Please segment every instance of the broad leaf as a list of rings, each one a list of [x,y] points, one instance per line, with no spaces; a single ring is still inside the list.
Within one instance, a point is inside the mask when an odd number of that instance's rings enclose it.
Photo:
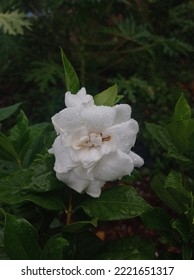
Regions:
[[[20,164],[20,160],[18,155],[14,147],[7,136],[2,133],[0,133],[0,157],[5,160],[10,160],[18,163],[19,166]]]
[[[176,213],[181,214],[185,212],[188,207],[188,205],[187,205],[190,201],[190,199],[189,194],[182,190],[179,185],[180,183],[179,178],[175,177],[170,173],[166,180],[164,176],[160,175],[154,177],[151,183],[151,185],[153,189],[157,195],[165,204],[176,212]]]
[[[70,91],[72,93],[77,93],[80,88],[79,81],[76,73],[73,67],[67,58],[62,48],[60,48],[61,52],[61,56],[65,73],[65,79],[67,91]]]
[[[145,202],[143,198],[140,197],[135,189],[129,186],[121,186],[119,187],[113,187],[110,189],[103,192],[99,198],[89,198],[83,201],[79,207],[82,207],[85,213],[90,217],[105,221],[127,219],[135,217],[142,215],[145,211],[149,209],[150,206]]]
[[[66,251],[69,251],[69,243],[67,240],[60,236],[52,236],[47,242],[45,246],[41,255],[41,259],[46,260],[63,260],[64,258],[64,254],[66,254]]]
[[[181,154],[187,151],[188,147],[189,147],[190,139],[191,136],[194,132],[194,119],[187,119],[189,120],[185,120],[175,121],[173,122],[168,125],[168,131],[173,142],[175,146],[179,152]]]
[[[188,243],[190,239],[191,231],[189,227],[188,221],[187,220],[182,218],[182,219],[179,218],[175,220],[172,224],[172,228],[179,232],[179,234],[180,234],[183,241],[184,242]]]
[[[184,96],[184,94],[181,94],[181,95],[179,99],[176,104],[175,109],[173,116],[173,121],[187,120],[191,118],[191,109]]]
[[[20,167],[19,166],[16,162],[8,161],[10,160],[5,160],[1,159],[0,162],[0,178],[4,176],[6,176],[13,172],[17,171]]]
[[[94,96],[94,101],[96,105],[100,105],[113,106],[117,101],[118,103],[118,88],[116,84],[115,84],[104,91]]]
[[[37,205],[47,209],[52,210],[58,211],[64,209],[64,204],[61,197],[60,198],[60,194],[57,194],[56,190],[51,192],[39,193],[30,192],[30,187],[28,186],[32,185],[33,186],[32,178],[33,174],[27,170],[18,170],[18,171],[0,179],[0,202],[3,202],[7,204],[12,205],[29,202],[32,202]],[[29,191],[26,190],[29,189]],[[57,179],[56,182],[57,184]]]
[[[10,133],[9,138],[11,142],[17,151],[19,152],[22,147],[27,140],[28,140],[26,136],[24,139],[24,135],[26,135],[26,131],[28,130],[28,120],[24,112],[22,111],[20,111],[20,113],[17,119],[17,124],[11,129]]]
[[[0,122],[8,118],[16,112],[22,103],[19,103],[3,108],[0,109]]]
[[[29,127],[27,134],[27,138],[25,134],[22,140],[23,146],[20,152],[20,156],[22,163],[23,168],[27,168],[32,162],[35,159],[36,155],[47,149],[51,147],[51,143],[53,142],[52,132],[54,131],[49,123],[39,123],[41,124],[34,125]],[[24,140],[28,138],[28,141],[24,141]]]
[[[11,259],[20,260],[34,260],[39,259],[40,255],[40,248],[38,242],[38,237],[37,233],[32,225],[26,220],[22,218],[21,219],[17,219],[13,216],[7,213],[5,214],[5,218],[4,239],[6,252]]]
[[[169,151],[169,150],[174,152],[175,153],[177,152],[175,147],[172,141],[168,131],[167,128],[164,127],[160,125],[158,125],[151,123],[145,123],[147,129],[152,136],[154,138],[158,141],[163,148]]]

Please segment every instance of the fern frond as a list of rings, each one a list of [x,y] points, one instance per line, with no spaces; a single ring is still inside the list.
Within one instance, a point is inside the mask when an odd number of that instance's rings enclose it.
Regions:
[[[58,77],[62,78],[63,80],[63,69],[52,61],[44,61],[40,62],[35,62],[31,64],[31,68],[26,75],[26,82],[34,82],[38,87],[40,92],[44,92],[44,91],[48,90],[50,85],[54,85],[57,83]]]
[[[24,28],[31,29],[30,27],[31,25],[30,21],[26,18],[25,14],[20,12],[16,10],[17,11],[8,12],[4,13],[0,13],[0,28],[2,28],[3,32],[8,34],[11,35],[16,35],[18,34],[23,35],[24,33]]]

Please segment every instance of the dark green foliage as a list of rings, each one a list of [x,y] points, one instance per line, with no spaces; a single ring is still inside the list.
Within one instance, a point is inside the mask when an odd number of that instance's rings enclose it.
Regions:
[[[166,2],[154,1],[145,1],[141,2],[135,1],[72,1],[62,0],[58,1],[44,0],[36,2],[30,1],[1,1],[0,11],[9,12],[15,9],[24,13],[31,25],[31,30],[24,29],[24,36],[14,36],[1,33],[1,43],[0,58],[2,66],[0,70],[1,81],[0,90],[2,95],[1,102],[4,106],[25,100],[30,117],[34,121],[48,120],[52,114],[61,107],[60,101],[64,93],[64,73],[59,51],[60,46],[77,71],[81,86],[87,86],[89,93],[95,94],[106,88],[108,80],[118,84],[119,92],[125,95],[125,101],[136,104],[134,112],[140,121],[148,117],[155,120],[159,114],[165,117],[167,111],[171,109],[177,97],[177,89],[188,88],[193,77],[190,70],[193,69],[193,30],[194,23],[193,16],[194,6],[192,1],[170,1]],[[70,89],[66,78],[66,87]],[[77,91],[78,83],[73,90]]]
[[[170,216],[159,213],[163,223],[156,224],[155,220],[157,217],[157,212],[162,210],[153,211],[153,213],[148,212],[143,214],[142,218],[145,224],[151,228],[157,228],[165,232],[168,236],[167,240],[180,248],[183,259],[193,259],[194,255],[194,241],[193,237],[194,227],[194,219],[193,202],[194,198],[193,189],[193,172],[194,164],[193,160],[194,150],[193,144],[194,128],[194,124],[190,107],[183,94],[182,94],[176,104],[174,112],[170,123],[161,126],[149,123],[146,124],[147,129],[153,138],[167,151],[166,158],[173,158],[173,165],[172,163],[170,172],[166,175],[159,173],[152,179],[152,188],[158,197],[162,200],[165,205],[175,213],[170,220]],[[169,238],[169,232],[173,238],[174,239]],[[159,160],[165,160],[164,156]]]

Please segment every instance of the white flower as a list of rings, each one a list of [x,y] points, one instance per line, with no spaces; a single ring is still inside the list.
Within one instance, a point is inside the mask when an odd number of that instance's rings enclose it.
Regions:
[[[138,130],[138,124],[135,120],[131,118],[131,107],[126,104],[117,105],[113,107],[103,106],[96,106],[92,96],[86,94],[85,88],[83,88],[75,95],[68,92],[65,95],[65,103],[67,108],[61,111],[52,117],[52,122],[58,135],[52,147],[49,152],[55,155],[55,162],[54,169],[59,180],[65,183],[71,188],[80,193],[85,192],[93,197],[99,197],[103,186],[106,181],[113,181],[123,176],[131,173],[135,167],[140,167],[143,163],[143,159],[130,150],[135,144],[136,137]]]

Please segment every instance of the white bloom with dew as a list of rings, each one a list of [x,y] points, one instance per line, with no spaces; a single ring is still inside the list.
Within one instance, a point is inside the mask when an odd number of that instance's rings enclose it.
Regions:
[[[135,120],[131,118],[131,107],[126,104],[117,105],[112,107],[104,106],[96,106],[92,96],[87,94],[84,87],[75,95],[68,92],[65,95],[65,104],[67,108],[52,116],[52,122],[58,135],[55,140],[52,147],[49,152],[55,155],[55,163],[54,168],[57,178],[76,191],[80,193],[84,192],[93,197],[99,197],[101,193],[101,189],[106,181],[113,181],[125,175],[130,175],[135,167],[141,167],[144,163],[142,158],[130,150],[135,143],[137,133],[139,129],[138,124]]]

